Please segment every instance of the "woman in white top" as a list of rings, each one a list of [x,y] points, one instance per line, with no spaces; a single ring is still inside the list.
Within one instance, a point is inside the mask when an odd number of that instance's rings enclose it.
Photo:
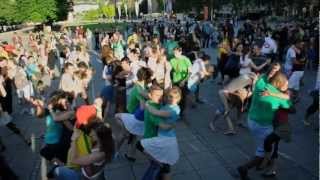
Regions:
[[[243,54],[240,58],[240,75],[250,74],[251,73],[259,71],[265,67],[266,65],[270,64],[271,60],[269,59],[264,63],[259,66],[256,66],[253,62],[250,56],[251,56],[251,52],[250,52],[249,48],[244,48],[243,50]]]
[[[148,67],[153,71],[153,79],[159,84],[164,87],[165,90],[169,90],[167,89],[171,88],[171,80],[170,73],[172,68],[165,55],[159,55],[157,59],[156,60],[152,59],[149,59],[148,63]]]

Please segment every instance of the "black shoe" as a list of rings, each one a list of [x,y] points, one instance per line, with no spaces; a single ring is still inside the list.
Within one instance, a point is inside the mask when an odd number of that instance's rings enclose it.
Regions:
[[[240,175],[240,179],[243,180],[250,180],[248,176],[248,170],[245,168],[241,166],[237,168],[238,171]]]
[[[124,157],[130,162],[135,162],[137,160],[135,158],[131,157],[130,157],[126,154],[124,154]]]
[[[55,165],[48,171],[47,176],[47,178],[52,179],[56,176],[54,176],[54,171],[58,166],[59,168],[59,165]]]

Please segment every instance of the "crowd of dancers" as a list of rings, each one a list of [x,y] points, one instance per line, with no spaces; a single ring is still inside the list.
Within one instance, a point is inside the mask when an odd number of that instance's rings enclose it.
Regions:
[[[171,168],[179,159],[179,145],[176,135],[176,123],[180,120],[189,125],[189,119],[184,115],[188,102],[193,107],[200,103],[205,103],[199,95],[202,82],[212,79],[219,79],[220,90],[211,94],[218,94],[221,100],[219,108],[215,110],[215,117],[210,120],[209,127],[213,132],[217,131],[216,122],[220,117],[224,118],[228,128],[223,134],[228,135],[238,135],[234,123],[249,129],[256,142],[256,151],[254,159],[238,167],[240,179],[248,179],[248,170],[254,167],[264,170],[263,176],[276,176],[275,160],[278,156],[277,151],[280,140],[291,141],[291,131],[288,114],[295,112],[295,105],[300,99],[299,91],[303,83],[304,70],[318,70],[319,50],[319,36],[316,22],[312,21],[305,23],[271,23],[264,20],[254,21],[245,21],[236,26],[231,21],[213,22],[182,21],[165,19],[130,24],[124,33],[119,31],[105,32],[80,28],[62,27],[60,31],[45,30],[37,32],[30,32],[27,37],[18,33],[14,33],[11,42],[2,42],[0,49],[0,94],[1,110],[0,125],[6,126],[30,145],[29,138],[20,131],[12,120],[13,101],[16,97],[22,114],[29,114],[45,121],[45,130],[40,155],[48,161],[49,167],[47,177],[54,179],[103,179],[105,166],[122,156],[132,163],[136,160],[136,149],[146,155],[150,163],[142,180],[170,179]],[[319,109],[319,78],[315,87],[310,93],[314,101],[306,110],[303,122],[307,127],[311,124],[309,117]],[[93,54],[98,54],[103,66],[101,74],[103,87],[95,98],[93,78],[99,73],[92,64]],[[1,155],[0,166],[4,168],[0,175],[4,179],[13,179],[17,178]],[[244,122],[231,119],[229,115],[234,107],[240,120],[241,115],[248,115],[248,121]],[[217,64],[213,64],[212,57],[204,52],[204,48],[212,52],[217,47],[218,55]],[[129,146],[123,154],[123,145],[125,141]],[[0,141],[1,152],[5,150],[5,145]]]

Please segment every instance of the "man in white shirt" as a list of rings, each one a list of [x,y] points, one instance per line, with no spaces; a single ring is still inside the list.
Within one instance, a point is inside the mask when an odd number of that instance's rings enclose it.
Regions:
[[[285,66],[284,64],[285,73],[288,75],[286,76],[290,76],[292,72],[294,61],[295,63],[296,59],[297,52],[301,45],[301,41],[300,40],[296,40],[298,41],[295,41],[292,45],[287,51],[285,58]]]
[[[137,74],[138,70],[142,67],[147,67],[147,66],[146,62],[139,59],[140,54],[136,49],[132,49],[128,55],[129,61],[130,59],[131,74],[127,79],[127,87],[130,87],[137,79]]]
[[[261,52],[263,54],[271,58],[273,57],[273,55],[277,53],[277,45],[276,41],[272,38],[270,33],[269,32],[267,37],[265,37],[265,41],[262,47]]]

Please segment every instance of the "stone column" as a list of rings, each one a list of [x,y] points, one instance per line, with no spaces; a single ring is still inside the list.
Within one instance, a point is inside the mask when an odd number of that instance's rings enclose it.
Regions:
[[[151,14],[152,12],[152,0],[147,0],[148,8],[148,13]]]
[[[140,4],[138,0],[136,0],[135,3],[135,10],[136,18],[140,17],[139,16],[139,4]]]

